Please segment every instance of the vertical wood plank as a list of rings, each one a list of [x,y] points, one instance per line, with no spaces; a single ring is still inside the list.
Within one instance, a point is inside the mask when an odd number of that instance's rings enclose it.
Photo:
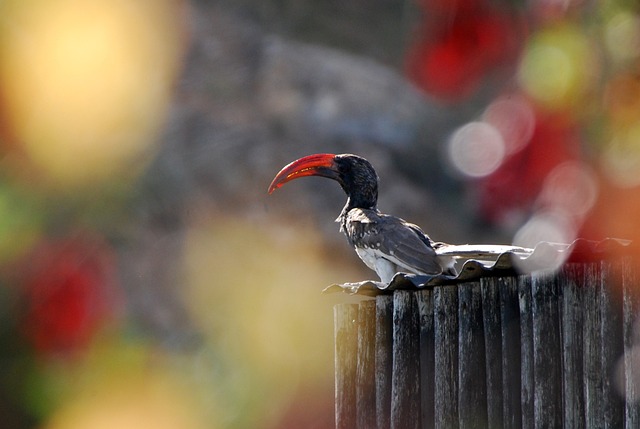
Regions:
[[[614,377],[616,366],[619,361],[624,362],[624,350],[622,333],[623,329],[622,314],[623,302],[622,275],[622,266],[620,261],[611,262],[603,260],[601,282],[599,290],[600,300],[602,342],[600,348],[603,379],[602,387],[603,409],[603,428],[619,428],[623,426],[624,418],[624,402],[616,390]]]
[[[502,354],[502,334],[499,287],[499,279],[495,277],[481,278],[483,322],[485,340],[486,362],[487,422],[489,428],[503,428],[503,392],[502,367],[503,363]],[[517,396],[519,409],[519,390]],[[520,351],[518,347],[518,361]],[[517,374],[518,380],[521,374]]]
[[[419,338],[420,334],[417,302],[414,291],[399,290],[394,292],[393,333],[392,395],[391,400],[391,429],[418,429],[420,422],[419,349]]]
[[[600,282],[601,274],[599,264],[592,263],[586,266],[583,294],[583,377],[585,404],[585,425],[589,428],[603,428],[603,413],[602,388],[603,378],[600,349],[602,338],[601,324],[600,299],[597,286]]]
[[[518,285],[517,279],[513,277],[499,278],[500,313],[501,319],[502,376],[503,404],[503,420],[504,428],[520,428],[522,424],[521,395],[521,336]]]
[[[522,387],[521,394],[522,426],[523,429],[530,429],[534,428],[534,378],[533,325],[532,312],[531,277],[528,275],[522,275],[518,277],[518,287],[519,299],[521,343],[521,379]]]
[[[622,278],[624,291],[623,339],[625,352],[624,371],[625,413],[625,427],[628,429],[640,427],[640,341],[638,329],[640,321],[640,287],[637,269],[633,264],[633,260],[629,258],[624,261]]]
[[[358,319],[358,305],[352,304],[342,304],[334,306],[335,350],[335,379],[336,429],[353,429],[356,424],[356,390],[355,381],[357,361]]]
[[[435,428],[451,429],[458,427],[458,393],[457,389],[458,371],[458,297],[456,288],[451,286],[442,286],[434,289],[435,371]]]
[[[434,334],[434,291],[429,289],[419,291],[417,296],[420,320],[420,374],[421,396],[421,425],[422,429],[432,429],[435,425],[435,416],[434,412],[435,398],[434,385],[435,357]]]
[[[375,366],[376,304],[375,300],[369,300],[360,302],[358,312],[358,330],[357,353],[356,382],[356,428],[361,429],[370,429],[375,427],[376,423],[376,413]]]
[[[563,417],[564,428],[585,428],[585,411],[583,387],[583,322],[583,311],[582,292],[584,288],[584,264],[567,264],[559,274],[559,287],[563,290],[562,303],[562,320],[563,366],[564,370],[562,376],[564,412]]]
[[[486,372],[484,333],[481,304],[482,300],[479,283],[462,283],[457,285],[458,291],[458,309],[459,331],[458,364],[459,428],[464,429],[487,428]]]
[[[561,427],[562,421],[561,376],[561,347],[559,327],[559,297],[557,284],[554,278],[548,274],[536,272],[532,274],[532,311],[533,333],[534,371],[534,419],[536,428],[546,428]]]
[[[376,298],[376,336],[375,343],[376,385],[376,416],[378,429],[389,429],[391,425],[390,423],[391,409],[391,388],[393,353],[392,355],[393,339],[393,295],[378,295]]]

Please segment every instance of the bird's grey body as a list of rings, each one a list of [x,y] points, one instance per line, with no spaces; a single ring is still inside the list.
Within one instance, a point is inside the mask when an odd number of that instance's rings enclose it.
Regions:
[[[341,224],[340,228],[360,258],[367,266],[378,274],[382,282],[389,283],[397,272],[403,272],[422,275],[455,274],[454,259],[437,255],[435,249],[441,244],[434,242],[416,225],[407,222],[400,218],[380,213],[378,210],[354,208],[340,216],[337,220]]]

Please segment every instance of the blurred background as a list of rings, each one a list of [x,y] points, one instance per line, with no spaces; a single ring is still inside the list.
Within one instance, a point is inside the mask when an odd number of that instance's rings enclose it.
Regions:
[[[435,240],[456,243],[501,243],[534,246],[539,240],[569,242],[578,237],[640,239],[640,12],[637,2],[628,0],[259,0],[93,0],[4,0],[0,6],[0,424],[8,428],[84,429],[103,428],[333,428],[333,305],[355,298],[320,294],[325,285],[374,278],[348,246],[334,221],[346,199],[334,181],[306,178],[267,196],[267,185],[281,167],[299,157],[317,152],[356,153],[372,161],[381,178],[380,209],[420,224]]]

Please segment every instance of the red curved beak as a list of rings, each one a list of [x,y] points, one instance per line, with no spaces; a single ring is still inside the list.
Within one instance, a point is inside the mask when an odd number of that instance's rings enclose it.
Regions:
[[[269,194],[286,183],[296,178],[308,176],[321,176],[330,178],[335,180],[339,180],[339,174],[334,159],[336,155],[332,154],[314,154],[296,160],[286,166],[275,176],[268,189]]]

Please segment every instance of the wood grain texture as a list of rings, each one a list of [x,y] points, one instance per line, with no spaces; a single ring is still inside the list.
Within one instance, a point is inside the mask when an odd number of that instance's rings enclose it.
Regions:
[[[601,335],[602,341],[600,345],[601,361],[601,371],[603,375],[602,388],[602,420],[604,428],[619,428],[624,426],[624,405],[623,396],[616,391],[615,378],[616,367],[619,361],[624,362],[623,331],[623,300],[622,265],[619,260],[615,262],[603,262],[599,287],[600,303],[599,310],[601,314]]]
[[[498,279],[500,301],[499,303],[501,322],[502,373],[503,409],[503,428],[520,428],[522,424],[521,402],[520,398],[521,386],[521,373],[520,352],[521,352],[519,299],[517,278],[511,277]]]
[[[562,302],[562,339],[563,357],[562,392],[564,408],[563,423],[565,428],[585,428],[585,408],[583,388],[583,356],[584,352],[583,345],[583,297],[585,272],[584,264],[569,264],[559,273],[558,286],[563,291]]]
[[[372,300],[360,302],[358,312],[357,366],[356,371],[356,429],[369,429],[376,426],[376,376],[375,355],[376,319],[376,302]]]
[[[623,264],[622,275],[624,300],[623,309],[623,340],[625,353],[624,364],[624,378],[625,414],[625,427],[628,429],[640,427],[640,324],[640,283],[637,270],[630,259],[626,259]]]
[[[434,335],[435,353],[434,368],[435,410],[435,427],[444,429],[457,428],[459,423],[458,416],[458,295],[456,287],[450,286],[434,288]]]
[[[375,349],[376,385],[376,417],[378,429],[389,429],[391,425],[390,421],[391,411],[392,370],[393,354],[393,296],[384,294],[376,297],[376,326]]]
[[[503,428],[503,415],[504,399],[502,366],[503,362],[502,355],[502,321],[500,307],[499,278],[482,278],[481,283],[482,307],[486,357],[485,356],[486,368],[487,423],[490,428]],[[518,393],[518,410],[519,408],[519,391]]]
[[[358,319],[358,305],[352,304],[343,304],[334,306],[335,358],[335,394],[336,406],[335,413],[337,429],[353,429],[356,425],[356,386],[355,379],[357,363]]]
[[[434,386],[435,380],[434,374],[435,368],[434,320],[434,292],[430,289],[421,290],[417,295],[420,320],[420,375],[421,397],[421,425],[422,429],[432,429],[435,425],[435,390]]]
[[[602,389],[604,375],[602,371],[602,362],[600,348],[602,342],[601,319],[599,286],[601,274],[600,264],[589,264],[585,269],[585,283],[582,291],[583,295],[583,387],[585,402],[585,426],[589,428],[603,428],[603,410]]]
[[[531,287],[531,276],[523,275],[518,277],[519,310],[520,314],[521,358],[521,402],[522,424],[522,429],[530,429],[534,428],[534,359],[533,336],[532,302]]]
[[[555,278],[545,273],[533,273],[531,283],[534,368],[534,427],[539,428],[546,428],[561,427],[562,421],[561,376],[561,349],[559,319],[559,295],[558,288]]]
[[[415,291],[394,291],[393,330],[393,353],[391,407],[391,429],[419,429],[420,419],[419,349],[420,345],[419,340],[420,336],[417,300]]]
[[[485,348],[484,329],[481,303],[482,301],[480,285],[476,283],[463,283],[458,285],[458,324],[459,328],[458,335],[458,393],[459,403],[458,410],[459,428],[464,429],[478,429],[487,427],[487,402],[486,379]]]

